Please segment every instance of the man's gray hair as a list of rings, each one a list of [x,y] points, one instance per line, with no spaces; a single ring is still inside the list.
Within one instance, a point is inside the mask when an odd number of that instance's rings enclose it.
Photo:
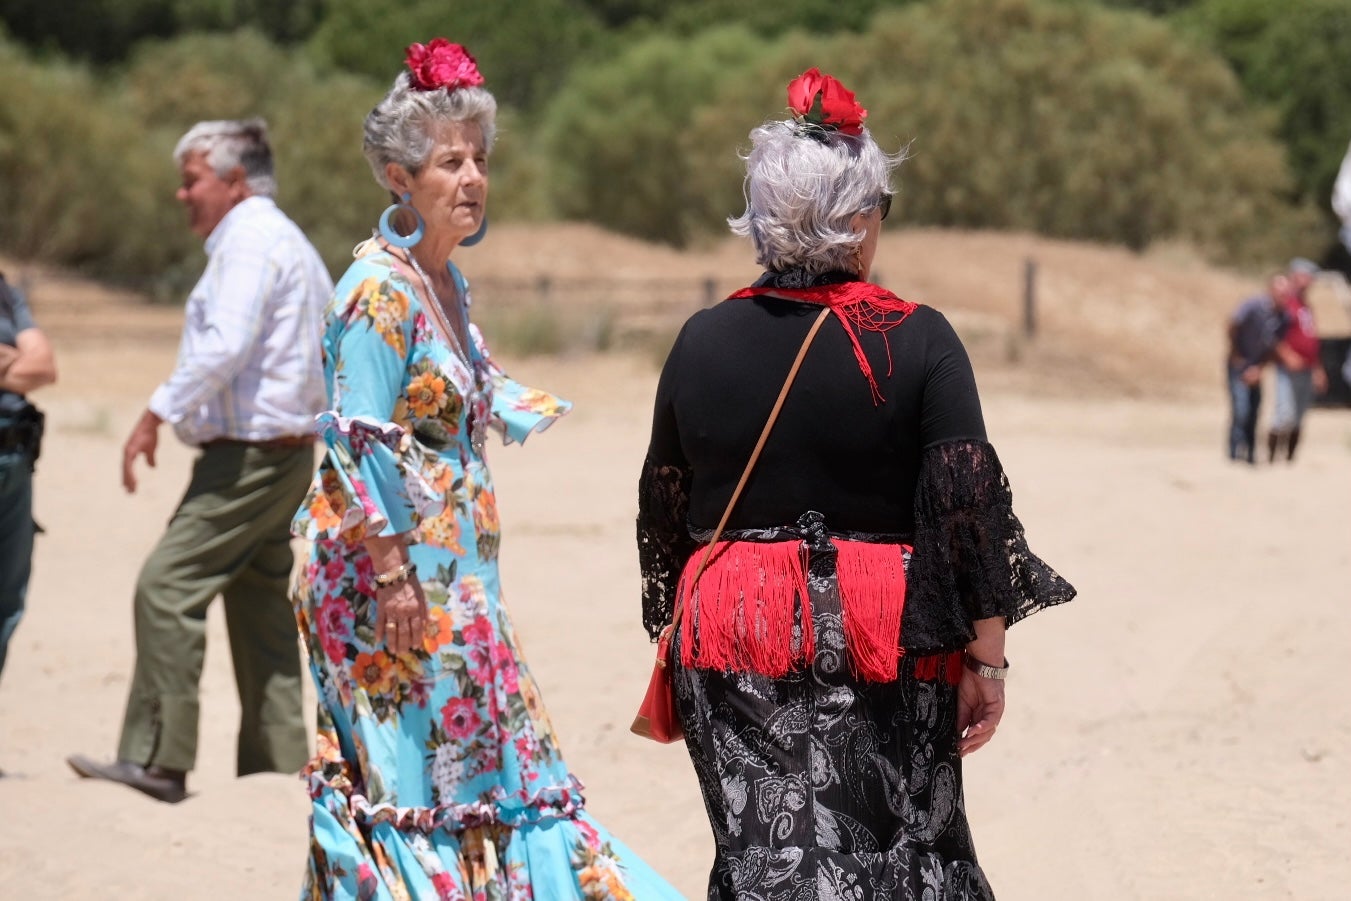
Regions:
[[[799,267],[814,275],[832,271],[854,271],[853,257],[861,244],[861,235],[850,227],[850,219],[879,205],[883,193],[890,193],[890,174],[906,158],[904,151],[892,156],[883,152],[866,129],[856,137],[832,130],[815,136],[802,133],[794,121],[770,121],[750,133],[752,148],[744,157],[747,169],[743,188],[747,206],[743,215],[727,220],[733,233],[752,238],[758,265],[773,272]]]
[[[469,122],[478,125],[482,132],[485,152],[491,152],[496,132],[495,120],[497,105],[493,95],[483,87],[462,87],[454,89],[419,90],[412,88],[408,72],[401,72],[390,91],[367,116],[364,126],[363,151],[378,183],[388,190],[393,190],[385,174],[387,163],[396,163],[413,175],[417,175],[426,163],[434,146],[438,131],[444,124]]]
[[[219,120],[198,122],[179,141],[174,152],[175,163],[181,166],[188,155],[200,152],[218,177],[225,178],[237,166],[244,171],[246,185],[252,194],[257,196],[274,197],[277,191],[272,151],[268,140],[266,123],[261,117],[244,120]]]

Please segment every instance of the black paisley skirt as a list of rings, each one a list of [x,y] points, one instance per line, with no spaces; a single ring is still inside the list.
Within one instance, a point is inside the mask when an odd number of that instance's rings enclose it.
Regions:
[[[961,663],[959,654],[935,658],[902,657],[898,679],[884,684],[854,678],[846,657],[838,588],[830,555],[814,556],[808,577],[816,651],[812,665],[778,679],[754,673],[725,673],[677,665],[674,674],[677,707],[717,844],[708,890],[709,901],[876,901],[983,901],[994,896],[975,856],[964,808],[961,763],[958,752],[956,679]]]

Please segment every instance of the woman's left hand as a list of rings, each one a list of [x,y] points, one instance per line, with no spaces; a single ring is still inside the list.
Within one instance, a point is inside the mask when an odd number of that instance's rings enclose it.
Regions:
[[[984,746],[992,737],[1002,717],[1005,707],[1004,681],[983,677],[964,666],[958,688],[958,724],[959,737],[958,748],[960,755],[964,757]]]
[[[406,653],[421,647],[424,641],[427,610],[427,605],[421,584],[413,577],[396,584],[377,588],[376,593],[377,604],[376,611],[375,638],[377,643],[383,642],[391,653],[395,655]]]

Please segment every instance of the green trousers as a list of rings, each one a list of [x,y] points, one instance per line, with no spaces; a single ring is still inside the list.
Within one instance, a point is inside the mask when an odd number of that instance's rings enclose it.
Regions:
[[[266,771],[297,772],[309,756],[302,714],[300,654],[288,586],[293,561],[288,525],[306,493],[315,460],[311,448],[267,449],[241,444],[219,444],[206,447],[194,465],[191,482],[165,533],[141,569],[134,598],[136,662],[118,750],[119,760],[186,771],[194,768],[198,742],[199,686],[205,653],[207,608],[217,595],[222,595],[241,710],[236,769],[239,775]]]

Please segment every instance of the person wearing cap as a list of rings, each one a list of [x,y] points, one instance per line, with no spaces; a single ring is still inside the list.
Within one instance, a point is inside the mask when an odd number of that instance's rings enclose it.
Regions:
[[[1319,267],[1313,261],[1297,257],[1289,264],[1284,290],[1278,298],[1287,322],[1281,340],[1275,345],[1274,358],[1276,366],[1275,391],[1275,407],[1268,434],[1268,461],[1274,463],[1283,450],[1286,462],[1293,461],[1301,436],[1302,422],[1316,395],[1327,391],[1327,377],[1320,361],[1320,347],[1313,313],[1306,299],[1307,292],[1319,273]]]
[[[320,339],[322,315],[333,285],[324,263],[304,234],[274,203],[273,157],[263,120],[199,122],[181,138],[173,155],[182,179],[176,198],[187,208],[190,229],[205,242],[208,264],[186,303],[186,320],[175,369],[154,393],[123,447],[122,482],[129,494],[137,490],[136,462],[155,466],[160,425],[168,422],[182,442],[200,449],[186,493],[140,573],[134,596],[136,659],[115,762],[101,763],[77,754],[66,761],[80,776],[124,784],[165,803],[186,799],[186,776],[196,763],[200,680],[205,655],[207,607],[222,595],[241,710],[236,773],[297,772],[309,755],[302,711],[300,651],[287,587],[292,566],[289,521],[314,471],[313,420],[325,405]]]

